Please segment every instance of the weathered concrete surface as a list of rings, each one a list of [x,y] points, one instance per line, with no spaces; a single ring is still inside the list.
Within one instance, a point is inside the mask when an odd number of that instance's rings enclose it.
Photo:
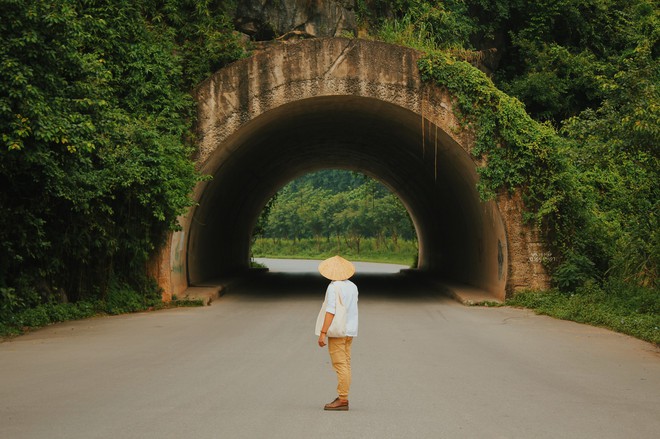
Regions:
[[[317,276],[306,281],[270,276],[262,284],[228,293],[210,307],[94,319],[51,327],[0,345],[0,437],[13,439],[174,438],[318,438],[331,434],[341,437],[386,439],[392,438],[655,439],[660,428],[660,352],[651,345],[600,329],[538,316],[524,310],[465,307],[410,283],[390,278],[357,278],[360,289],[360,333],[354,344],[351,410],[347,413],[324,413],[321,405],[333,398],[335,382],[326,351],[317,347],[313,327],[326,283]]]
[[[538,253],[542,246],[532,226],[522,222],[522,202],[504,196],[493,202],[482,203],[476,190],[477,164],[472,156],[473,135],[461,128],[452,107],[452,98],[445,90],[422,82],[416,66],[421,53],[404,47],[357,39],[327,38],[277,45],[226,67],[201,84],[197,92],[198,110],[198,168],[214,178],[197,186],[195,196],[200,204],[181,220],[183,230],[174,234],[169,247],[162,252],[160,267],[170,267],[162,284],[166,291],[179,295],[189,287],[248,268],[250,236],[257,217],[271,196],[287,182],[306,173],[325,168],[358,170],[382,181],[401,199],[411,215],[419,240],[419,268],[453,283],[472,285],[502,300],[507,291],[548,286],[548,278]]]
[[[555,258],[552,254],[545,250],[545,246],[538,230],[525,222],[523,218],[524,205],[519,191],[512,195],[502,194],[498,197],[498,204],[499,210],[507,227],[507,238],[506,245],[513,250],[508,252],[508,263],[505,268],[509,274],[507,288],[508,293],[526,289],[538,290],[547,289],[549,284],[549,277],[544,265],[547,259]]]
[[[226,287],[223,283],[222,285],[204,286],[196,286],[190,287],[185,291],[181,297],[182,299],[193,300],[201,300],[205,306],[211,305],[211,303],[221,297]]]

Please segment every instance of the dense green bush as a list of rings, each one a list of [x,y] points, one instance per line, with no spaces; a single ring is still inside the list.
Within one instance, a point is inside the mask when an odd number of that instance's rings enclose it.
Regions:
[[[176,217],[191,205],[190,192],[198,179],[191,160],[195,106],[189,91],[213,70],[243,55],[227,14],[228,2],[216,1],[169,0],[161,3],[150,0],[61,0],[56,2],[0,0],[0,145],[0,289],[0,308],[3,320],[25,308],[37,307],[28,321],[45,321],[48,315],[39,305],[51,306],[50,301],[104,300],[111,304],[111,312],[142,307],[132,299],[142,289],[147,263],[176,223]]]
[[[135,289],[129,285],[116,282],[112,282],[104,300],[102,301],[103,311],[109,314],[120,314],[128,312],[134,312],[144,310],[157,305],[161,302],[160,289],[154,282],[150,288],[143,289],[141,293],[136,293]]]
[[[26,328],[36,328],[59,322],[80,319],[102,314],[117,314],[140,311],[162,306],[159,290],[154,289],[142,294],[136,292],[133,286],[113,282],[108,288],[106,300],[83,300],[73,303],[57,303],[52,301],[36,305],[31,307],[17,306],[9,312],[3,314],[0,318],[0,336],[19,334]],[[5,304],[9,302],[5,300]]]
[[[435,48],[450,49],[462,49],[471,46],[470,39],[478,30],[478,24],[473,16],[469,12],[470,2],[459,0],[451,0],[440,2],[433,2],[421,0],[401,0],[393,1],[377,0],[373,1],[358,0],[358,17],[363,26],[370,25],[377,30],[376,34],[377,38],[389,42],[419,49]]]
[[[592,283],[586,284],[571,294],[562,293],[557,290],[545,292],[523,292],[506,301],[507,306],[521,306],[534,309],[537,313],[568,320],[600,326],[637,337],[653,343],[660,344],[660,295],[648,288],[639,287],[612,279],[602,286]]]
[[[158,309],[169,307],[184,307],[203,306],[203,302],[198,299],[174,299],[169,305],[162,302],[160,289],[153,281],[146,279],[141,287],[137,288],[133,285],[113,280],[110,284],[103,299],[85,299],[72,303],[57,303],[52,299],[44,303],[35,304],[29,307],[17,302],[17,296],[9,297],[12,293],[6,289],[0,289],[0,294],[4,295],[4,299],[0,303],[0,337],[18,335],[29,329],[42,327],[54,323],[81,319],[101,315],[114,315]],[[16,305],[12,307],[7,306],[12,303]]]

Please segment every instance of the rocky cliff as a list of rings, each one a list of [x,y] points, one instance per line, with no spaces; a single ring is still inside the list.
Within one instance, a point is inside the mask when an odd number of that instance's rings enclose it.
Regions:
[[[254,40],[258,41],[269,40],[276,38],[286,39],[292,37],[328,37],[357,35],[357,24],[354,7],[355,0],[243,0],[238,3],[235,13],[234,20],[237,30],[248,35]]]

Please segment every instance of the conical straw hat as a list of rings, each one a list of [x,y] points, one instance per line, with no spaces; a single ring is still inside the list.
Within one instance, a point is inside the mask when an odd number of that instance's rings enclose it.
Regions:
[[[339,256],[335,256],[320,262],[318,269],[321,275],[330,280],[345,280],[350,278],[355,272],[355,267],[351,262]]]

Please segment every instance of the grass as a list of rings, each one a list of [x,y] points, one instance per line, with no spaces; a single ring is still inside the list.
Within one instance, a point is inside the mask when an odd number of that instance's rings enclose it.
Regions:
[[[416,241],[398,240],[396,245],[390,241],[379,242],[374,238],[364,238],[360,244],[360,251],[358,252],[356,246],[348,247],[344,241],[339,249],[336,240],[318,240],[310,239],[292,240],[265,238],[258,238],[253,245],[252,250],[253,258],[267,258],[314,259],[321,260],[338,254],[353,261],[390,263],[411,266],[415,265],[418,252]]]
[[[0,338],[17,336],[38,328],[61,322],[84,319],[99,316],[114,315],[182,307],[188,307],[203,306],[203,301],[195,299],[180,299],[165,303],[159,298],[154,298],[147,300],[134,293],[124,292],[121,297],[103,301],[82,301],[75,303],[50,303],[23,310],[6,315],[4,319],[0,320]]]
[[[533,309],[538,314],[546,315],[561,319],[583,323],[606,328],[638,338],[660,346],[660,295],[656,289],[629,285],[621,282],[612,281],[601,287],[593,284],[585,286],[572,294],[568,294],[555,290],[540,292],[527,291],[516,294],[513,298],[507,300],[505,304],[511,306]]]

